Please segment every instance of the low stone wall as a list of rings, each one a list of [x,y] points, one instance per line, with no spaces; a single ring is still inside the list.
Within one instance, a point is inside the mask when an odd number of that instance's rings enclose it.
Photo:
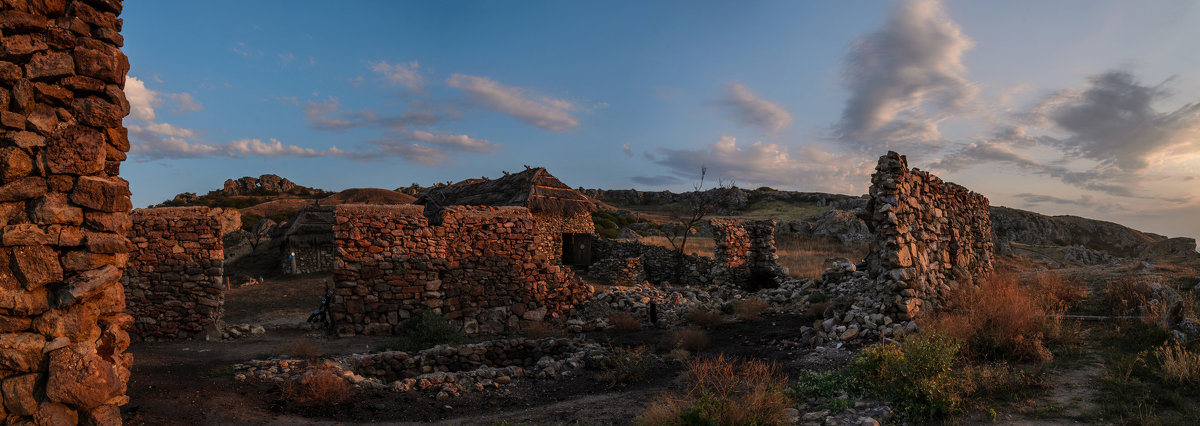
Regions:
[[[394,351],[351,355],[327,361],[317,368],[330,368],[353,384],[365,388],[386,389],[398,392],[435,392],[438,399],[458,396],[461,392],[478,391],[508,385],[519,377],[552,378],[568,375],[584,367],[599,368],[599,360],[609,354],[608,350],[599,344],[564,338],[528,339],[514,338],[463,345],[444,345],[414,353]],[[296,360],[257,360],[235,366],[235,380],[256,379],[266,381],[302,379],[305,370],[312,368],[307,362]]]
[[[221,234],[222,209],[211,209],[207,207],[168,207],[133,210],[129,238],[134,247],[126,274],[123,279],[127,303],[125,311],[134,318],[132,332],[135,337],[161,339],[182,339],[202,337],[209,332],[215,332],[210,338],[219,338],[220,321],[226,286],[222,279],[224,255]]]
[[[634,257],[635,258],[612,258],[602,259],[597,261],[588,267],[588,273],[589,277],[604,284],[626,286],[632,286],[641,284],[647,281],[642,259]]]
[[[331,244],[313,246],[286,246],[281,249],[280,263],[280,270],[288,274],[305,274],[325,272],[332,270],[336,259],[335,246]]]
[[[697,286],[710,285],[715,283],[711,273],[715,264],[714,259],[685,254],[682,266],[672,250],[661,246],[646,244],[640,242],[606,239],[597,239],[592,246],[595,262],[610,259],[641,258],[646,280],[655,284],[669,283],[676,286]]]
[[[591,289],[577,280],[569,268],[552,265],[549,260],[535,253],[535,220],[524,207],[482,207],[450,206],[441,210],[440,225],[433,226],[423,213],[423,206],[411,205],[385,206],[343,205],[335,208],[334,238],[338,255],[333,272],[336,286],[332,310],[340,334],[390,334],[401,321],[422,310],[432,310],[460,323],[467,333],[498,332],[518,327],[521,320],[536,321],[559,315],[591,295]]]

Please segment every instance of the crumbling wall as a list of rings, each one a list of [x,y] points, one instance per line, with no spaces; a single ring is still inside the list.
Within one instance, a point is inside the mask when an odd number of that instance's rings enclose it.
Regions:
[[[916,329],[911,320],[942,305],[942,301],[962,286],[971,286],[992,271],[993,243],[987,198],[956,184],[948,183],[929,173],[908,167],[906,158],[893,151],[880,158],[874,174],[867,209],[873,234],[865,269],[859,270],[850,262],[839,262],[823,274],[825,292],[834,297],[832,315],[817,327],[818,334],[812,343],[834,340],[893,338]]]
[[[125,311],[133,317],[132,335],[148,339],[175,339],[202,338],[208,333],[213,333],[212,338],[220,338],[220,322],[226,287],[223,278],[222,210],[205,207],[168,207],[133,210],[129,238],[134,247],[123,282],[127,302]]]
[[[133,357],[125,352],[130,339],[123,329],[130,322],[119,280],[128,258],[129,244],[125,237],[131,206],[127,182],[117,176],[130,144],[121,120],[130,110],[122,90],[129,63],[121,51],[121,0],[4,1],[0,9],[0,202],[0,387],[3,391],[0,415],[10,424],[120,424],[119,406],[128,402],[125,392]]]
[[[868,273],[887,283],[899,297],[894,304],[902,319],[914,318],[923,308],[934,308],[959,285],[973,285],[975,280],[989,274],[992,269],[993,247],[988,199],[959,185],[946,182],[927,172],[908,168],[906,157],[890,152],[880,159],[872,178],[871,199],[868,204],[874,236],[871,242],[868,260]]]
[[[392,334],[398,324],[418,311],[430,309],[462,324],[466,333],[499,332],[519,326],[520,320],[533,321],[560,314],[586,299],[592,289],[577,281],[569,268],[553,265],[543,256],[535,253],[535,220],[524,207],[484,207],[450,206],[441,210],[440,224],[432,226],[423,214],[423,206],[411,205],[383,206],[346,205],[336,207],[334,233],[338,254],[334,269],[336,295],[332,309],[340,334]]]
[[[638,257],[633,257],[629,258],[609,258],[598,260],[588,267],[588,273],[591,278],[603,284],[626,286],[635,286],[646,282],[646,275],[643,266],[643,259]]]
[[[535,239],[536,253],[556,264],[562,263],[562,256],[563,242],[562,235],[570,233],[579,234],[595,234],[595,228],[589,211],[573,215],[566,216],[544,213],[533,214],[535,221]]]
[[[753,290],[777,286],[787,275],[778,264],[774,239],[775,220],[770,219],[762,220],[739,221],[731,219],[711,219],[710,223],[714,236],[714,257],[716,264],[712,274],[722,282],[739,285]]]

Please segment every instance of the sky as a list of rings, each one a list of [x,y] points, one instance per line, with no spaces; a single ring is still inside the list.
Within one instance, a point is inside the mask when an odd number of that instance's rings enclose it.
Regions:
[[[275,173],[302,185],[331,190],[359,187],[395,188],[489,176],[541,165],[572,187],[686,191],[697,183],[702,166],[708,169],[707,185],[730,181],[740,187],[865,194],[877,158],[891,149],[907,156],[910,164],[987,196],[994,205],[1107,220],[1169,236],[1200,236],[1200,52],[1200,4],[1196,1],[1010,0],[1005,2],[952,0],[821,2],[781,1],[431,1],[427,2],[219,1],[194,2],[129,0],[123,10],[125,51],[131,64],[125,87],[132,113],[125,119],[133,148],[122,168],[138,208],[167,200],[178,193],[216,190],[229,178]]]

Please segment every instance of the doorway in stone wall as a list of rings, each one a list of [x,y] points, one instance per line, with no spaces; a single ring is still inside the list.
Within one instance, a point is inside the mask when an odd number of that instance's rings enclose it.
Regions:
[[[562,264],[572,266],[587,266],[591,264],[592,252],[592,235],[584,233],[564,233],[562,236]]]

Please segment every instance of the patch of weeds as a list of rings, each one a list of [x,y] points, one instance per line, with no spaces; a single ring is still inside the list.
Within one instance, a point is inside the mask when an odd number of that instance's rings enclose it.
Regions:
[[[394,350],[408,352],[415,352],[443,344],[459,344],[467,341],[466,335],[455,325],[441,315],[432,311],[426,310],[417,313],[412,317],[402,323],[400,327],[400,336],[396,339],[382,345],[383,350]]]
[[[840,413],[851,407],[850,399],[846,398],[834,398],[828,402],[824,407],[829,410],[834,414]]]
[[[757,425],[784,424],[790,421],[785,411],[792,404],[785,392],[787,377],[780,372],[777,365],[759,360],[740,361],[726,358],[722,355],[715,358],[702,359],[689,364],[685,380],[686,394],[681,397],[669,394],[659,395],[634,423],[641,425]]]
[[[599,360],[601,371],[595,378],[599,381],[607,383],[611,386],[624,387],[644,380],[646,374],[652,361],[645,347],[640,346],[634,348],[614,347],[610,354]]]
[[[1169,334],[1160,327],[1136,321],[1130,321],[1109,331],[1103,338],[1107,344],[1103,353],[1106,369],[1099,379],[1101,415],[1103,419],[1120,423],[1147,424],[1186,424],[1195,419],[1200,410],[1200,383],[1190,379],[1193,366],[1200,348],[1168,343]]]
[[[812,304],[817,304],[829,301],[830,300],[829,296],[825,293],[821,291],[817,290],[810,293],[807,297],[807,301]]]
[[[760,319],[762,314],[766,312],[770,306],[766,301],[756,298],[748,298],[737,303],[734,307],[734,315],[741,319],[749,321],[756,321]]]
[[[339,404],[350,398],[352,391],[350,385],[339,374],[327,367],[316,367],[305,370],[297,379],[285,381],[282,386],[281,398],[286,404],[305,407],[328,406]]]
[[[628,332],[637,331],[642,328],[642,321],[628,313],[618,311],[610,314],[607,319],[617,331]]]

